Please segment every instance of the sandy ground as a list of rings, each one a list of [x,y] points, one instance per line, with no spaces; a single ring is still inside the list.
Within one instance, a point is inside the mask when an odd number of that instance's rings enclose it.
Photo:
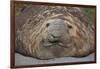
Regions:
[[[35,58],[23,56],[23,55],[16,53],[15,54],[15,65],[26,65],[39,64],[48,64],[57,63],[61,63],[74,62],[79,62],[90,61],[94,61],[94,54],[90,54],[89,56],[81,58],[65,57],[57,58],[46,60],[40,60]]]

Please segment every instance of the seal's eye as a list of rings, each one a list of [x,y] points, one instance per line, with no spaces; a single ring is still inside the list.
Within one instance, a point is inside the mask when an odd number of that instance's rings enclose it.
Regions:
[[[67,26],[69,27],[67,28],[72,29],[72,26],[70,25]]]
[[[47,23],[46,26],[48,27],[50,24],[51,23]]]

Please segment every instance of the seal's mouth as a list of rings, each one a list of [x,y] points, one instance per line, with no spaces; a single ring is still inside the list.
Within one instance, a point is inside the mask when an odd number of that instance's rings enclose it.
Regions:
[[[61,47],[68,48],[68,46],[64,46],[66,45],[62,42],[58,40],[56,41],[51,41],[47,40],[49,41],[44,42],[43,46],[45,47],[49,47],[60,46]]]

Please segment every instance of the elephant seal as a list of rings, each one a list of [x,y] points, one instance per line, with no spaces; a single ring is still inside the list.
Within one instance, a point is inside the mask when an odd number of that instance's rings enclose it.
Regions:
[[[88,17],[84,15],[81,9],[77,7],[57,6],[53,6],[35,5],[31,5],[29,6],[24,8],[20,13],[20,15],[16,15],[15,17],[15,21],[16,29],[15,27],[16,32],[15,43],[15,48],[16,52],[18,52],[24,55],[34,57],[40,59],[48,59],[62,57],[83,57],[88,55],[94,52],[95,48],[94,41],[95,37],[94,36],[94,25],[90,22]],[[17,14],[17,11],[16,12]]]

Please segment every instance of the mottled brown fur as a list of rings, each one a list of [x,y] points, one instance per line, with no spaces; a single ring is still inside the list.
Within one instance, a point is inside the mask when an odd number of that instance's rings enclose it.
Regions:
[[[17,52],[21,53],[21,54],[30,56],[39,58],[40,59],[47,59],[59,57],[69,56],[76,57],[80,57],[88,55],[93,52],[94,52],[94,30],[92,29],[92,25],[87,25],[88,21],[88,19],[83,19],[84,15],[86,17],[83,13],[80,8],[74,7],[56,6],[45,6],[41,5],[41,6],[36,5],[32,5],[28,7],[27,7],[22,11],[20,15],[16,16],[15,23],[16,21],[16,43],[15,41],[16,46],[15,47]],[[50,22],[51,19],[51,22],[55,22],[59,21],[63,22],[63,23],[65,27],[64,29],[68,29],[64,32],[66,32],[66,34],[63,32],[57,32],[59,33],[64,33],[64,36],[61,36],[61,38],[59,38],[59,42],[57,44],[57,41],[54,43],[51,41],[55,39],[53,39],[51,40],[48,33],[49,33],[48,30],[47,23]],[[58,31],[55,31],[54,30],[54,35],[56,32]],[[51,27],[56,25],[52,25],[52,23],[51,23],[52,26]],[[46,40],[49,39],[50,39],[50,41]],[[20,19],[20,20],[17,19],[21,18]],[[57,25],[60,26],[62,25]],[[50,26],[49,28],[51,29]],[[61,35],[63,34],[59,34]],[[52,21],[53,20],[55,21]],[[51,35],[51,32],[50,33]],[[62,43],[59,43],[60,42]]]

